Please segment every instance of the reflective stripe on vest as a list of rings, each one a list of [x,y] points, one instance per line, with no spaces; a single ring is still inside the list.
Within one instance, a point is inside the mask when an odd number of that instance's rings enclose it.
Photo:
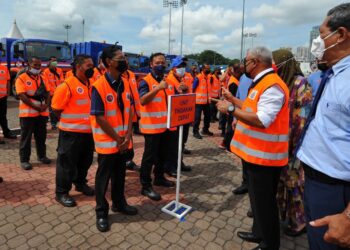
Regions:
[[[158,103],[162,102],[162,98],[158,97],[157,97],[155,98],[150,102],[153,102]]]
[[[76,103],[78,105],[83,105],[88,104],[89,100],[87,99],[79,99],[81,100],[77,100]]]
[[[95,141],[95,146],[99,148],[103,148],[106,149],[111,148],[115,147],[113,148],[117,147],[117,143],[116,141],[110,142],[99,142]]]
[[[26,91],[26,94],[30,95],[34,95],[35,93],[35,91],[33,90],[30,90]]]
[[[85,125],[73,124],[60,122],[59,124],[62,129],[67,129],[82,130],[91,130],[91,126]]]
[[[7,94],[7,91],[1,91],[0,89],[0,94]]]
[[[143,129],[160,129],[167,128],[167,124],[165,123],[163,124],[140,124],[140,128]]]
[[[114,131],[117,133],[124,132],[122,131],[126,132],[128,129],[128,125],[124,126],[120,125],[122,126],[113,127]],[[93,133],[96,134],[103,135],[107,134],[101,129],[103,128],[92,128]]]
[[[141,116],[148,117],[156,117],[161,118],[159,117],[167,116],[167,112],[141,112]]]
[[[63,114],[65,113],[61,114],[61,118],[70,119],[89,119],[89,114]]]
[[[236,126],[236,130],[241,132],[243,134],[249,136],[253,138],[271,142],[287,142],[289,141],[289,137],[287,133],[287,135],[274,135],[256,131],[250,130],[244,127],[239,123]]]
[[[253,149],[249,148],[243,144],[238,142],[239,141],[232,140],[231,142],[231,146],[237,147],[240,150],[249,155],[263,159],[268,160],[282,160],[288,157],[288,152],[284,153],[269,153]]]
[[[116,116],[117,112],[116,110],[111,110],[106,112],[106,116]]]
[[[32,109],[20,109],[19,112],[19,114],[39,114],[39,111]]]

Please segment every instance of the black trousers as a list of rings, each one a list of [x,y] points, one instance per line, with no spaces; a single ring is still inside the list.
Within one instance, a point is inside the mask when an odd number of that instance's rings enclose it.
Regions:
[[[185,147],[186,142],[187,144],[188,139],[190,124],[187,124],[183,125],[183,150]]]
[[[209,129],[210,125],[210,105],[208,104],[202,105],[196,104],[195,109],[195,120],[193,128],[193,133],[199,132],[199,127],[201,119],[201,114],[203,110],[204,116],[204,125],[203,129],[204,131]]]
[[[0,98],[0,125],[2,129],[4,135],[6,135],[10,133],[10,131],[8,127],[7,114],[7,96]]]
[[[250,200],[254,219],[253,224],[253,232],[255,235],[263,240],[260,244],[261,247],[266,247],[270,250],[278,250],[280,245],[280,239],[279,216],[276,197],[278,183],[282,167],[270,167],[252,164],[245,161],[242,161],[248,172],[248,187]]]
[[[242,162],[242,185],[246,185],[248,188],[248,173],[246,164],[243,164],[243,160],[241,160]]]
[[[21,133],[20,144],[20,148],[19,153],[21,162],[29,162],[31,153],[31,143],[32,135],[34,134],[35,143],[36,145],[37,155],[38,159],[46,157],[46,142],[47,128],[46,130],[47,116],[39,116],[37,117],[21,117],[20,120]]]
[[[212,121],[215,120],[217,120],[217,116],[216,118],[217,114],[218,110],[217,111],[216,103],[212,102],[210,104],[210,116]],[[217,100],[219,97],[216,97]]]
[[[109,209],[109,204],[105,196],[108,186],[110,179],[111,183],[111,197],[112,201],[115,206],[124,206],[127,204],[124,193],[125,189],[126,162],[125,156],[126,155],[118,153],[113,154],[98,154],[98,168],[96,173],[95,182],[96,207],[95,209],[97,218],[107,218]]]
[[[151,174],[153,165],[154,167],[154,173],[155,179],[161,179],[165,178],[164,175],[165,168],[170,168],[176,161],[176,155],[172,155],[174,151],[177,146],[176,139],[177,139],[177,135],[176,131],[170,131],[168,130],[164,132],[159,134],[144,134],[145,141],[143,157],[142,157],[140,173],[140,180],[143,188],[152,187],[151,180],[152,182]]]
[[[52,126],[56,126],[58,122],[58,119],[54,113],[51,107],[51,104],[49,107],[49,112],[50,122]]]
[[[220,113],[219,120],[219,129],[222,130],[222,134],[225,134],[227,121],[227,114]]]
[[[225,134],[224,140],[224,144],[227,150],[230,151],[230,145],[232,138],[234,134],[234,131],[232,125],[233,120],[233,116],[231,115],[227,115],[227,122]]]
[[[71,189],[73,183],[76,185],[81,185],[87,183],[87,179],[86,179],[88,171],[92,163],[93,159],[94,144],[92,134],[90,133],[83,133],[69,132],[60,130],[59,135],[57,152],[58,152],[57,158],[56,175],[56,194],[67,194]]]

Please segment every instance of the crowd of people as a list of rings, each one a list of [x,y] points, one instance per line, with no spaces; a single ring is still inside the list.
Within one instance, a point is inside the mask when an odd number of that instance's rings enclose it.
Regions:
[[[210,130],[211,123],[218,122],[223,140],[220,147],[237,155],[242,160],[242,184],[233,190],[234,195],[249,193],[250,209],[247,215],[253,218],[252,231],[238,231],[238,236],[246,241],[258,243],[257,249],[280,249],[280,224],[286,236],[297,237],[307,231],[310,249],[345,249],[350,247],[350,164],[348,151],[350,144],[350,94],[348,80],[350,76],[350,3],[345,3],[331,9],[320,27],[320,36],[313,41],[311,51],[317,59],[318,71],[306,78],[291,52],[283,49],[271,51],[265,47],[250,48],[242,63],[230,65],[224,73],[217,67],[211,72],[209,64],[204,63],[198,72],[197,66],[192,66],[191,72],[186,72],[187,58],[180,56],[172,60],[170,72],[166,73],[166,59],[163,53],[154,53],[150,58],[151,72],[137,83],[134,73],[129,70],[127,58],[117,46],[104,48],[97,68],[89,55],[77,55],[72,64],[72,71],[65,76],[57,66],[57,60],[54,56],[45,70],[41,71],[41,60],[36,57],[30,58],[29,67],[16,79],[16,90],[20,99],[19,112],[21,130],[19,154],[22,168],[30,171],[31,139],[34,134],[38,159],[46,165],[52,162],[46,155],[46,137],[48,116],[53,130],[59,129],[56,170],[56,200],[65,207],[73,207],[77,203],[69,194],[73,183],[77,192],[96,197],[96,226],[100,232],[109,231],[108,213],[110,208],[105,196],[108,186],[111,181],[111,211],[135,216],[139,211],[128,203],[124,193],[126,169],[139,170],[140,174],[141,194],[155,201],[161,200],[161,196],[152,186],[174,187],[175,183],[166,176],[176,177],[177,154],[192,154],[186,146],[190,124],[184,126],[183,141],[183,152],[178,152],[179,133],[177,128],[167,128],[167,96],[188,93],[196,93],[195,116],[192,133],[195,140],[214,135]],[[8,128],[6,116],[8,74],[6,68],[0,68],[0,86],[1,124],[5,138],[16,139]],[[133,161],[133,130],[136,124],[145,140],[144,149],[140,168]],[[95,179],[95,190],[87,185],[87,174],[92,163],[95,150],[98,156],[98,166]],[[181,171],[192,171],[190,167],[181,162]],[[204,116],[202,130],[200,128],[202,112]]]

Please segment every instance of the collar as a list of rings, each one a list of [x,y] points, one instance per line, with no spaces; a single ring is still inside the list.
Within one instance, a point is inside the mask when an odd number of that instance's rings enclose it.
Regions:
[[[333,69],[334,76],[335,76],[346,69],[350,67],[350,55],[346,56],[346,57],[342,59],[334,65],[333,65],[332,69]]]
[[[163,77],[161,77],[157,75],[153,72],[153,69],[151,72],[152,77],[159,83],[162,81]]]
[[[119,79],[114,79],[111,75],[111,74],[107,72],[105,73],[107,81],[111,84],[114,85],[120,83],[121,77],[121,76],[120,74]]]
[[[271,72],[272,70],[273,72],[273,68],[269,68],[264,70],[263,71],[256,75],[256,76],[253,80],[253,82],[256,82],[262,77],[266,74]]]

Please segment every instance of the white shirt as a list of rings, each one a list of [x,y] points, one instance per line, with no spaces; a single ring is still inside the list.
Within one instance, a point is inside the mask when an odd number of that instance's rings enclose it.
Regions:
[[[275,119],[277,115],[280,111],[284,103],[285,99],[283,90],[276,84],[267,89],[264,93],[262,93],[258,102],[257,109],[257,113],[258,118],[265,128],[269,127],[271,124]],[[265,74],[274,71],[272,70],[274,69],[270,68],[261,72],[254,78],[253,83],[259,80]]]

